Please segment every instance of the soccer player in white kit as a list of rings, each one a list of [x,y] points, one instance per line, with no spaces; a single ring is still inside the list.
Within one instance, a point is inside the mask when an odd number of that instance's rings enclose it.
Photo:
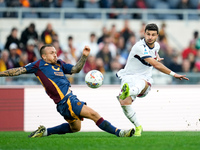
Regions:
[[[129,56],[126,64],[125,67],[117,72],[117,77],[122,80],[121,81],[121,91],[119,96],[117,97],[120,103],[124,113],[127,118],[134,124],[136,128],[134,136],[141,136],[142,131],[142,127],[137,118],[136,113],[132,107],[131,105],[134,100],[138,97],[143,97],[147,95],[151,88],[152,82],[153,84],[152,73],[152,69],[153,67],[160,71],[164,73],[172,76],[178,79],[183,80],[181,79],[189,80],[185,75],[181,75],[174,72],[169,69],[161,63],[159,61],[163,60],[163,58],[160,58],[158,53],[160,48],[160,46],[158,42],[156,42],[159,33],[158,28],[156,24],[148,24],[145,29],[144,38],[137,42],[132,48],[129,54]]]

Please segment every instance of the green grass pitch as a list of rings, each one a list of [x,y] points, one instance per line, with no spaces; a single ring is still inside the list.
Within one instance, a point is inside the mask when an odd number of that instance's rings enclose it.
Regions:
[[[122,138],[103,132],[80,132],[71,134],[59,135],[54,135],[46,137],[38,138],[28,138],[29,132],[0,132],[0,150],[66,150],[64,149],[71,150],[196,150],[200,149],[200,132],[196,131],[192,132],[143,132],[142,137],[132,137]]]

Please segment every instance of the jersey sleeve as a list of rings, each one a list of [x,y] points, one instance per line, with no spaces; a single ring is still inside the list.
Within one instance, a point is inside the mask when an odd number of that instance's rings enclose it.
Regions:
[[[149,49],[145,47],[147,46],[145,45],[140,45],[136,47],[136,54],[139,55],[140,58],[143,59],[147,58],[152,57],[149,52]]]
[[[64,61],[60,60],[58,61],[61,63],[63,70],[64,74],[73,74],[71,72],[73,65],[71,64],[66,64]]]
[[[36,73],[39,67],[39,64],[40,60],[33,62],[28,64],[24,66],[26,69],[26,73]]]

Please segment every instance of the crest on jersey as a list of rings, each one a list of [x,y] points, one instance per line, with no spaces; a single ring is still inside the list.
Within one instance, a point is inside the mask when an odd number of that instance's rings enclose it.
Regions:
[[[56,71],[59,71],[61,69],[58,67],[59,68],[55,68],[53,65],[52,68],[52,69]]]
[[[146,48],[145,47],[144,53],[145,55],[149,53],[148,52]]]

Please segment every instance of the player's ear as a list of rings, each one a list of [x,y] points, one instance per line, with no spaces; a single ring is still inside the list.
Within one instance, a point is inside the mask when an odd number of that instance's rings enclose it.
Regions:
[[[42,54],[42,59],[45,60],[46,59],[46,55],[44,54]]]

